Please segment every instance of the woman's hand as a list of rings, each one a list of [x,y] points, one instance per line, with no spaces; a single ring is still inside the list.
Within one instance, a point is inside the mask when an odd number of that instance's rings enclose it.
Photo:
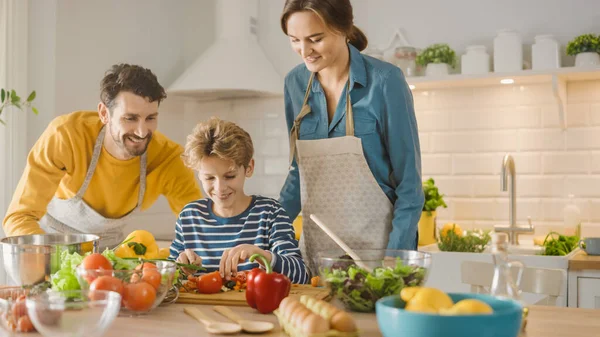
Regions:
[[[231,280],[231,276],[235,276],[237,273],[237,267],[239,263],[244,261],[254,254],[260,254],[264,256],[270,264],[272,256],[270,251],[266,251],[261,249],[256,246],[249,244],[243,244],[235,247],[231,249],[225,250],[221,258],[219,269],[221,276],[227,280]]]
[[[184,252],[180,253],[176,261],[177,262],[185,264],[190,264],[200,266],[198,267],[202,266],[202,261],[201,257],[196,254],[192,249],[185,249]],[[195,270],[190,269],[186,268],[182,268],[182,271],[187,274],[194,274]]]

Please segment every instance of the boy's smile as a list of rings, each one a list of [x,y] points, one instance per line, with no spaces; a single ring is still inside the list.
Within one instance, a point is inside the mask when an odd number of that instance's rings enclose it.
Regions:
[[[198,174],[204,190],[213,202],[214,206],[213,212],[219,216],[224,217],[230,217],[235,216],[243,212],[248,206],[251,198],[244,193],[244,185],[246,177],[251,177],[253,173],[254,162],[252,159],[247,167],[241,166],[236,166],[234,162],[230,160],[225,160],[213,155],[202,158],[199,165]]]

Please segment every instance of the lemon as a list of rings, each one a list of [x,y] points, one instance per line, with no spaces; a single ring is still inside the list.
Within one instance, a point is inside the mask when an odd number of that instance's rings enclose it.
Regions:
[[[461,227],[458,224],[449,222],[445,224],[442,228],[440,235],[441,237],[445,237],[449,231],[454,231],[454,232],[458,237],[462,237],[463,235],[463,231]]]
[[[404,310],[432,313],[436,313],[443,309],[451,308],[454,304],[451,298],[444,292],[435,288],[423,287],[419,287],[415,290],[412,289],[405,292],[403,297],[401,291],[401,296],[404,300],[404,297],[409,298]]]
[[[493,313],[493,309],[486,303],[476,299],[465,299],[458,302],[451,307],[447,309],[440,309],[439,313],[442,315],[460,315],[483,314],[489,314]]]

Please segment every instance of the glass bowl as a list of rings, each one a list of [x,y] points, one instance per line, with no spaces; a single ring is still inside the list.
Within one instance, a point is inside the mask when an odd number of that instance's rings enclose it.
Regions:
[[[0,289],[0,332],[4,329],[10,336],[14,332],[22,333],[35,331],[35,330],[28,315],[25,303],[25,299],[29,292],[29,289],[24,289],[21,287],[6,287]]]
[[[97,270],[83,269],[80,265],[76,270],[76,275],[81,289],[99,290],[109,290],[117,292],[122,295],[121,313],[124,315],[129,315],[133,316],[147,313],[151,311],[161,304],[167,294],[172,288],[175,277],[177,266],[174,262],[168,261],[154,261],[141,264],[134,270]]]
[[[403,250],[382,250],[353,250],[361,260],[353,260],[341,250],[332,250],[321,252],[317,255],[321,283],[330,288],[332,297],[342,302],[348,310],[360,312],[375,312],[376,301],[381,298],[392,295],[398,295],[404,287],[421,286],[425,283],[431,264],[431,254],[422,252]]]
[[[26,301],[27,310],[34,326],[41,335],[48,337],[77,337],[81,336],[92,337],[102,336],[112,323],[118,314],[121,303],[121,295],[112,291],[97,290],[93,291],[83,290],[71,290],[58,292],[50,291],[28,297]]]

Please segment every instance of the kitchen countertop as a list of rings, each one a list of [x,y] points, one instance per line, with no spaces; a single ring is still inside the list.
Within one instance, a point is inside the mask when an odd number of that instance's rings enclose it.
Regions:
[[[581,250],[569,260],[569,271],[590,270],[600,270],[600,256],[594,256],[588,255],[583,251]]]
[[[159,337],[194,336],[214,336],[207,333],[203,325],[182,312],[186,304],[174,304],[158,308],[148,315],[136,317],[117,317],[104,337],[139,336]],[[558,307],[532,306],[530,310],[527,331],[520,337],[562,337],[566,336],[589,337],[596,337],[600,328],[600,310]],[[382,336],[378,328],[375,314],[368,314],[352,313],[355,319],[363,337],[378,337]],[[248,307],[233,307],[232,309],[247,319],[269,321],[275,323],[276,328],[268,334],[263,334],[260,336],[286,336],[279,328],[276,317],[272,315],[263,315]],[[228,320],[213,311],[211,305],[194,305],[212,318],[224,321]],[[22,336],[39,336],[39,334],[22,334]],[[238,334],[234,336],[256,336],[258,335]]]

